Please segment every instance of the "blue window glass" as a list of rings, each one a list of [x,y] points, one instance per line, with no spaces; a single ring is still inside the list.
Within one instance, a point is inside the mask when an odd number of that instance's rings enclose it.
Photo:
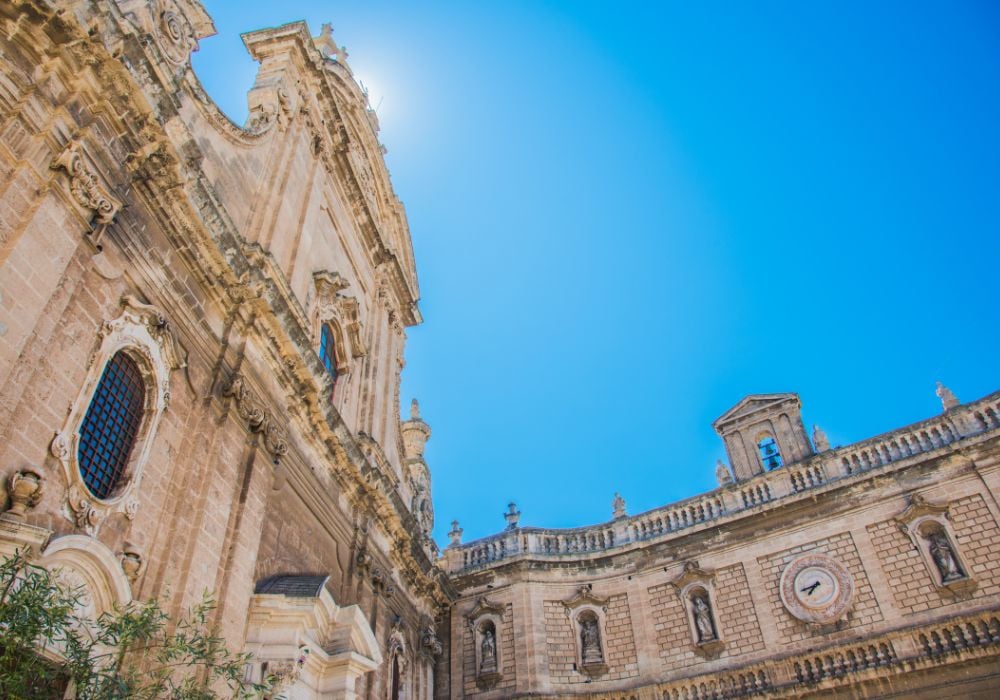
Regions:
[[[104,499],[112,495],[125,471],[141,425],[145,404],[145,387],[138,365],[126,353],[119,351],[108,362],[96,388],[80,429],[78,459],[81,475],[88,489],[98,498]]]
[[[323,324],[321,332],[321,338],[319,356],[326,370],[332,378],[335,388],[338,375],[335,342],[332,330],[328,324]],[[334,394],[331,391],[331,400]]]
[[[783,462],[776,441],[770,436],[759,441],[758,447],[763,465],[768,470],[772,470],[782,466]]]

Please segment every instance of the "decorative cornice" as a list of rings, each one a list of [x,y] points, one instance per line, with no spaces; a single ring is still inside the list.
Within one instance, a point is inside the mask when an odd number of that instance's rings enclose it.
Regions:
[[[905,529],[909,527],[913,522],[922,517],[927,516],[940,517],[938,516],[948,517],[948,504],[938,504],[927,501],[924,496],[919,493],[914,493],[910,495],[908,504],[906,508],[894,518],[899,525]]]
[[[606,597],[601,597],[594,594],[590,585],[582,585],[572,597],[561,602],[569,610],[573,610],[584,605],[592,605],[601,608],[605,608],[610,599]]]
[[[697,561],[690,560],[684,563],[682,572],[669,584],[676,590],[680,592],[693,583],[700,583],[709,584],[714,581],[715,571],[700,568]]]
[[[474,623],[479,618],[487,614],[495,615],[502,620],[506,607],[502,604],[496,603],[484,595],[478,598],[474,607],[465,616],[470,623]]]

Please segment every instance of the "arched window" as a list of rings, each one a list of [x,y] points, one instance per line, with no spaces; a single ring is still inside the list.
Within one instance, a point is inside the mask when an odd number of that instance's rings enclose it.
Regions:
[[[759,440],[758,447],[763,466],[768,470],[772,470],[782,466],[783,462],[776,442],[773,437],[768,436]]]
[[[321,331],[320,347],[319,356],[325,368],[333,380],[334,390],[335,390],[338,374],[337,367],[336,346],[333,331],[328,323],[323,323]],[[333,391],[331,391],[331,400],[333,397]]]
[[[92,494],[99,499],[105,499],[113,495],[125,471],[139,432],[144,414],[146,389],[139,366],[126,352],[118,351],[109,360],[96,387],[79,432],[78,460],[81,477]]]

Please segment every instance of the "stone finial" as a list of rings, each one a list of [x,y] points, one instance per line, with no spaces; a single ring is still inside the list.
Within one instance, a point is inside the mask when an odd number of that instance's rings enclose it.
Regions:
[[[830,450],[831,448],[829,441],[824,431],[814,424],[813,429],[813,434],[812,436],[815,449],[818,453],[824,452]]]
[[[504,517],[508,524],[506,529],[517,529],[519,520],[521,513],[517,509],[515,501],[508,504],[508,511],[504,513]]]
[[[624,517],[627,515],[626,508],[626,502],[618,492],[615,492],[614,498],[612,503],[613,509],[613,519],[619,519]]]
[[[724,487],[733,483],[733,478],[729,470],[723,461],[720,458],[717,462],[715,472],[719,487]]]
[[[12,506],[4,513],[8,517],[23,520],[28,509],[35,507],[42,497],[44,479],[40,474],[30,469],[24,469],[11,475],[8,481],[8,491]]]
[[[960,402],[952,391],[945,386],[939,380],[937,383],[936,395],[941,399],[943,409],[945,412],[959,406]]]
[[[130,582],[134,582],[138,577],[143,566],[144,562],[141,552],[137,546],[127,542],[124,545],[122,554],[120,558],[121,567],[127,578]]]
[[[422,459],[427,441],[432,433],[428,424],[421,418],[418,400],[414,398],[411,402],[409,419],[401,423],[401,429],[405,456],[409,459]]]
[[[451,529],[448,533],[450,540],[449,546],[459,546],[461,543],[461,538],[464,530],[459,525],[459,520],[453,520],[451,524],[452,525]]]

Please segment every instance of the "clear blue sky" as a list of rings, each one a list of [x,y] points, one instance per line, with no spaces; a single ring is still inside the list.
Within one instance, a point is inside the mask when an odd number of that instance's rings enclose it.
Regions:
[[[407,208],[421,283],[424,326],[409,329],[403,400],[416,395],[434,432],[426,453],[433,473],[438,542],[457,517],[468,540],[501,530],[506,502],[516,499],[525,525],[569,527],[609,520],[613,493],[620,490],[632,514],[715,487],[713,463],[725,453],[710,423],[747,393],[794,391],[802,396],[806,424],[820,423],[834,444],[847,444],[939,412],[933,382],[942,379],[965,402],[1000,388],[1000,280],[1000,6],[991,2],[442,2],[205,2],[220,32],[195,55],[196,71],[224,110],[241,123],[256,66],[246,57],[238,32],[306,18],[314,32],[327,20],[378,108],[394,186]]]

